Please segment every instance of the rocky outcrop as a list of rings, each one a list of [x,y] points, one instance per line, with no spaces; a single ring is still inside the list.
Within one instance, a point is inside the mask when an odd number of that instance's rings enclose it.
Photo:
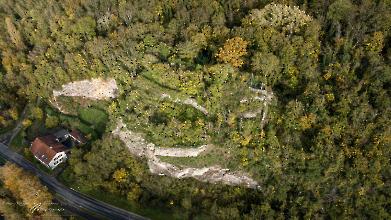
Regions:
[[[153,150],[155,156],[159,156],[178,157],[195,157],[199,155],[206,150],[212,146],[210,145],[203,145],[201,146],[202,147],[185,149],[181,148],[167,148],[155,147]]]
[[[243,173],[239,172],[232,172],[228,169],[224,169],[217,166],[198,168],[186,167],[182,168],[166,162],[161,161],[157,156],[186,157],[196,157],[213,146],[209,145],[204,145],[200,147],[192,149],[170,148],[165,148],[157,147],[153,144],[145,141],[140,134],[131,131],[127,129],[125,124],[121,121],[119,121],[116,128],[112,133],[120,138],[126,145],[129,150],[133,155],[147,159],[150,172],[154,174],[171,176],[177,178],[187,178],[191,177],[201,181],[213,183],[218,183],[218,182],[229,185],[243,185],[250,188],[254,188],[259,187],[258,183]]]
[[[259,115],[262,115],[261,120],[261,128],[262,130],[267,121],[268,106],[271,101],[273,98],[273,93],[269,92],[265,89],[259,89],[251,88],[250,86],[250,90],[255,93],[255,95],[249,99],[243,99],[239,102],[243,103],[251,101],[258,101],[262,102],[262,106],[259,108],[252,111],[245,112],[240,116],[245,119],[250,119],[255,118]]]
[[[176,166],[169,163],[160,161],[156,156],[152,156],[148,161],[150,172],[155,174],[171,176],[179,179],[191,177],[201,181],[213,183],[221,183],[229,185],[243,185],[250,188],[254,188],[258,187],[258,183],[252,179],[245,175],[241,173],[234,173],[227,169],[223,169],[218,166],[207,167],[201,168],[193,168],[189,167],[185,168],[180,168]]]
[[[264,89],[259,89],[251,88],[250,86],[250,90],[256,94],[252,97],[248,99],[242,99],[240,102],[240,103],[251,102],[259,101],[263,103],[262,107],[253,111],[251,111],[243,113],[241,117],[244,118],[254,118],[258,116],[256,115],[262,114],[262,120],[265,116],[266,118],[267,111],[267,107],[268,105],[271,101],[273,97],[273,93],[268,91]]]
[[[211,145],[204,145],[200,147],[196,148],[190,148],[186,149],[182,148],[169,148],[157,147],[151,143],[147,143],[141,134],[136,133],[126,129],[126,125],[121,121],[119,121],[116,129],[112,133],[120,138],[124,142],[131,153],[139,157],[148,157],[152,155],[157,156],[181,157],[195,157],[199,155],[203,152],[212,147]]]
[[[208,112],[206,108],[198,104],[195,100],[191,98],[187,98],[184,100],[182,100],[178,98],[177,98],[174,100],[173,101],[176,103],[179,103],[191,106],[196,109],[202,112],[203,114],[208,115]],[[172,101],[172,99],[170,95],[163,93],[161,96],[162,99],[166,99],[164,98],[171,99]]]
[[[95,78],[97,79],[85,80],[73,82],[63,85],[61,90],[53,90],[53,96],[55,97],[59,96],[82,97],[91,99],[96,100],[101,100],[113,98],[117,97],[118,93],[118,88],[115,80],[111,78],[112,79],[107,79]]]
[[[191,98],[188,98],[184,100],[183,103],[184,104],[189,105],[200,111],[206,115],[208,115],[208,112],[205,107],[199,105],[195,100]]]

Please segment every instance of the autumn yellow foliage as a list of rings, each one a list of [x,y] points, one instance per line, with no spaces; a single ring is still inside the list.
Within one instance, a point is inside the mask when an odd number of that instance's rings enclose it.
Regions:
[[[4,187],[11,191],[16,198],[21,200],[28,210],[32,213],[43,213],[47,211],[52,202],[53,197],[48,191],[46,187],[42,185],[37,177],[23,170],[14,164],[8,163],[0,168],[0,180],[4,183]]]
[[[299,121],[300,126],[304,129],[308,129],[312,127],[311,126],[315,123],[316,119],[316,115],[312,113],[309,114],[301,117]]]
[[[247,54],[247,50],[246,50],[248,43],[248,42],[244,40],[240,37],[233,37],[235,38],[228,39],[225,43],[223,47],[219,49],[219,51],[216,55],[218,61],[225,63],[230,63],[232,66],[237,67],[241,67],[244,63],[242,57]]]
[[[0,125],[5,125],[6,121],[6,119],[2,116],[0,114]]]
[[[131,201],[137,201],[139,198],[142,192],[142,191],[139,185],[137,184],[133,184],[131,185],[131,189],[127,194],[127,199]]]
[[[113,173],[113,178],[118,182],[124,182],[125,178],[129,175],[128,174],[124,168],[121,168],[117,170]]]
[[[16,108],[12,108],[8,110],[8,113],[13,120],[17,120],[19,117],[18,110]]]
[[[22,123],[23,127],[25,127],[26,128],[31,126],[32,125],[32,121],[29,119],[24,119]]]
[[[15,45],[18,49],[23,49],[25,46],[22,39],[19,31],[18,31],[13,23],[11,18],[10,17],[6,17],[5,20],[6,28],[8,32],[9,36],[11,40]]]

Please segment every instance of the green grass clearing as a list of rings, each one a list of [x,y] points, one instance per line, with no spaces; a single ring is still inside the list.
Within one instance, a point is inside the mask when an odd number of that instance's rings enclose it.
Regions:
[[[87,108],[84,108],[79,110],[79,117],[82,121],[87,123],[93,126],[98,132],[102,134],[104,131],[108,120],[108,116],[104,111],[91,107]]]

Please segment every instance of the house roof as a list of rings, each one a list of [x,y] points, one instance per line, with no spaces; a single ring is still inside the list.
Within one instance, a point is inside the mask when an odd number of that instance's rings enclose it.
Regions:
[[[87,140],[83,134],[76,130],[72,130],[70,133],[71,136],[76,140],[82,144],[88,143],[87,142]]]
[[[46,135],[48,136],[38,137],[33,141],[31,148],[32,153],[40,160],[44,163],[48,165],[55,155],[60,152],[65,151],[68,149],[62,144],[56,141],[56,136],[52,135]]]
[[[58,131],[53,134],[56,138],[62,138],[70,134],[69,133],[67,130],[63,129],[62,129]]]

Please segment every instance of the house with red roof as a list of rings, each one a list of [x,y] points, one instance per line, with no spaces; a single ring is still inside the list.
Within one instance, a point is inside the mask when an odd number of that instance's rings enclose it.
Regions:
[[[55,133],[40,137],[35,138],[31,145],[30,149],[36,159],[39,160],[42,164],[51,169],[53,169],[63,162],[67,159],[67,154],[73,146],[81,145],[87,143],[86,139],[78,130],[72,130],[70,133],[68,130],[62,129]]]

